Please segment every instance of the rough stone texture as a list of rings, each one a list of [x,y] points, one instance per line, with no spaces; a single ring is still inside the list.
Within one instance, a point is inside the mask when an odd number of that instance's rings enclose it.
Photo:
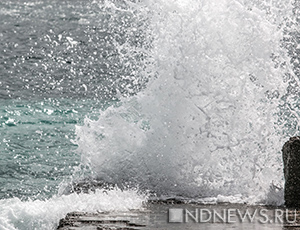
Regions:
[[[165,203],[161,201],[158,202],[150,203],[145,204],[145,209],[141,210],[134,210],[118,212],[101,212],[92,213],[74,212],[67,215],[67,217],[61,220],[58,230],[93,230],[97,229],[116,230],[121,229],[160,230],[177,230],[181,229],[188,230],[193,230],[208,229],[212,230],[221,229],[251,229],[255,230],[266,229],[270,230],[274,229],[291,230],[300,230],[300,210],[282,207],[260,206],[251,206],[244,204],[231,204],[227,203],[219,204],[176,203]],[[215,222],[211,220],[207,222],[196,222],[190,218],[188,222],[184,220],[183,223],[171,223],[168,218],[170,209],[186,209],[192,211],[196,209],[196,208],[222,214],[226,210],[239,210],[239,212],[243,214],[249,212],[254,218],[252,222],[248,219],[242,222],[238,214],[233,219],[234,221],[229,224],[227,219],[223,221],[217,218]],[[265,217],[269,221],[264,224],[260,221],[265,221]],[[264,212],[264,216],[260,215],[262,209]],[[206,220],[207,215],[204,213],[205,219]],[[258,215],[252,215],[254,212]]]
[[[60,220],[57,230],[138,230],[143,229],[146,225],[139,223],[132,218],[122,216],[122,217],[111,214],[108,215],[99,213],[72,212],[68,214],[65,218]]]
[[[285,185],[284,192],[285,205],[288,207],[300,208],[300,137],[298,136],[296,137],[291,137],[284,145],[282,149],[283,156],[284,170]]]

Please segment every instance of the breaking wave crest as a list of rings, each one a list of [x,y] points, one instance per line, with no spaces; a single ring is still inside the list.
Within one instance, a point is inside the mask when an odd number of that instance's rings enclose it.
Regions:
[[[134,15],[139,14],[147,15],[148,23],[142,25],[149,41],[147,48],[142,51],[147,53],[141,73],[150,77],[146,87],[134,96],[128,97],[120,97],[118,103],[101,112],[98,120],[85,119],[85,125],[76,127],[78,151],[81,155],[82,165],[87,168],[91,176],[114,184],[129,183],[154,192],[158,196],[162,195],[197,198],[224,196],[234,196],[247,203],[256,202],[282,204],[282,189],[283,182],[281,152],[281,147],[287,134],[282,133],[279,119],[280,109],[287,86],[284,76],[290,70],[285,48],[281,46],[284,33],[283,23],[292,8],[289,2],[275,1],[271,3],[251,1],[188,1],[146,1],[142,3],[128,3],[128,9],[115,7],[120,14],[124,10]],[[122,45],[123,55],[131,55],[133,52],[125,52]]]

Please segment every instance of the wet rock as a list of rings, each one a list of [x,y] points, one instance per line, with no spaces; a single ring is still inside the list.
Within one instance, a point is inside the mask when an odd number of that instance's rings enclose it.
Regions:
[[[112,214],[106,215],[108,214],[94,213],[77,212],[67,213],[67,215],[65,218],[60,220],[57,230],[113,230],[139,230],[144,229],[145,225],[140,223],[134,222],[132,220],[125,217],[121,218],[117,216],[113,216]]]
[[[298,136],[296,137],[291,137],[284,145],[282,149],[284,168],[284,172],[285,184],[284,193],[285,205],[288,207],[300,208],[300,137]]]

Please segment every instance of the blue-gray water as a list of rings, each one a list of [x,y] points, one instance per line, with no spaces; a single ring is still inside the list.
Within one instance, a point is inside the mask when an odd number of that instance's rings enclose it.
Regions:
[[[0,12],[1,28],[0,35],[1,39],[0,96],[1,112],[0,116],[1,130],[1,186],[0,197],[43,198],[54,194],[57,190],[58,184],[67,176],[71,175],[73,167],[79,165],[80,156],[74,153],[76,146],[69,141],[74,138],[75,124],[82,124],[85,116],[91,117],[115,99],[116,89],[124,94],[128,93],[126,89],[130,82],[121,80],[123,75],[127,76],[131,75],[123,60],[121,60],[113,44],[117,40],[124,41],[129,38],[138,44],[142,39],[135,41],[140,34],[126,35],[126,28],[130,26],[131,15],[121,14],[116,17],[111,13],[104,10],[100,3],[94,3],[83,1],[6,1],[1,3]],[[133,91],[138,91],[139,84]]]
[[[197,200],[201,202],[217,202],[282,204],[283,175],[280,149],[285,140],[292,135],[298,135],[298,119],[300,115],[298,103],[298,10],[297,1],[292,4],[288,1],[198,1],[194,0],[166,1],[117,1],[111,0],[81,1],[77,0],[59,1],[8,0],[0,2],[0,229],[54,229],[59,219],[70,210],[101,211],[140,209],[147,196],[142,191],[147,190],[161,198],[172,197]],[[116,188],[108,192],[100,190],[95,193],[62,195],[71,182],[85,178],[94,178],[120,186],[127,184],[129,188],[122,191]]]

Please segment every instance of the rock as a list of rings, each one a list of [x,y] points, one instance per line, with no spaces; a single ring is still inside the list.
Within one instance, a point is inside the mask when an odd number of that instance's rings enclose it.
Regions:
[[[139,230],[143,229],[146,225],[137,222],[133,222],[133,219],[128,218],[124,217],[114,216],[113,214],[97,213],[74,212],[66,214],[68,215],[65,218],[60,220],[57,230]]]
[[[284,168],[285,187],[284,190],[284,198],[286,207],[300,208],[300,137],[298,136],[296,137],[291,137],[284,145],[282,149]]]

